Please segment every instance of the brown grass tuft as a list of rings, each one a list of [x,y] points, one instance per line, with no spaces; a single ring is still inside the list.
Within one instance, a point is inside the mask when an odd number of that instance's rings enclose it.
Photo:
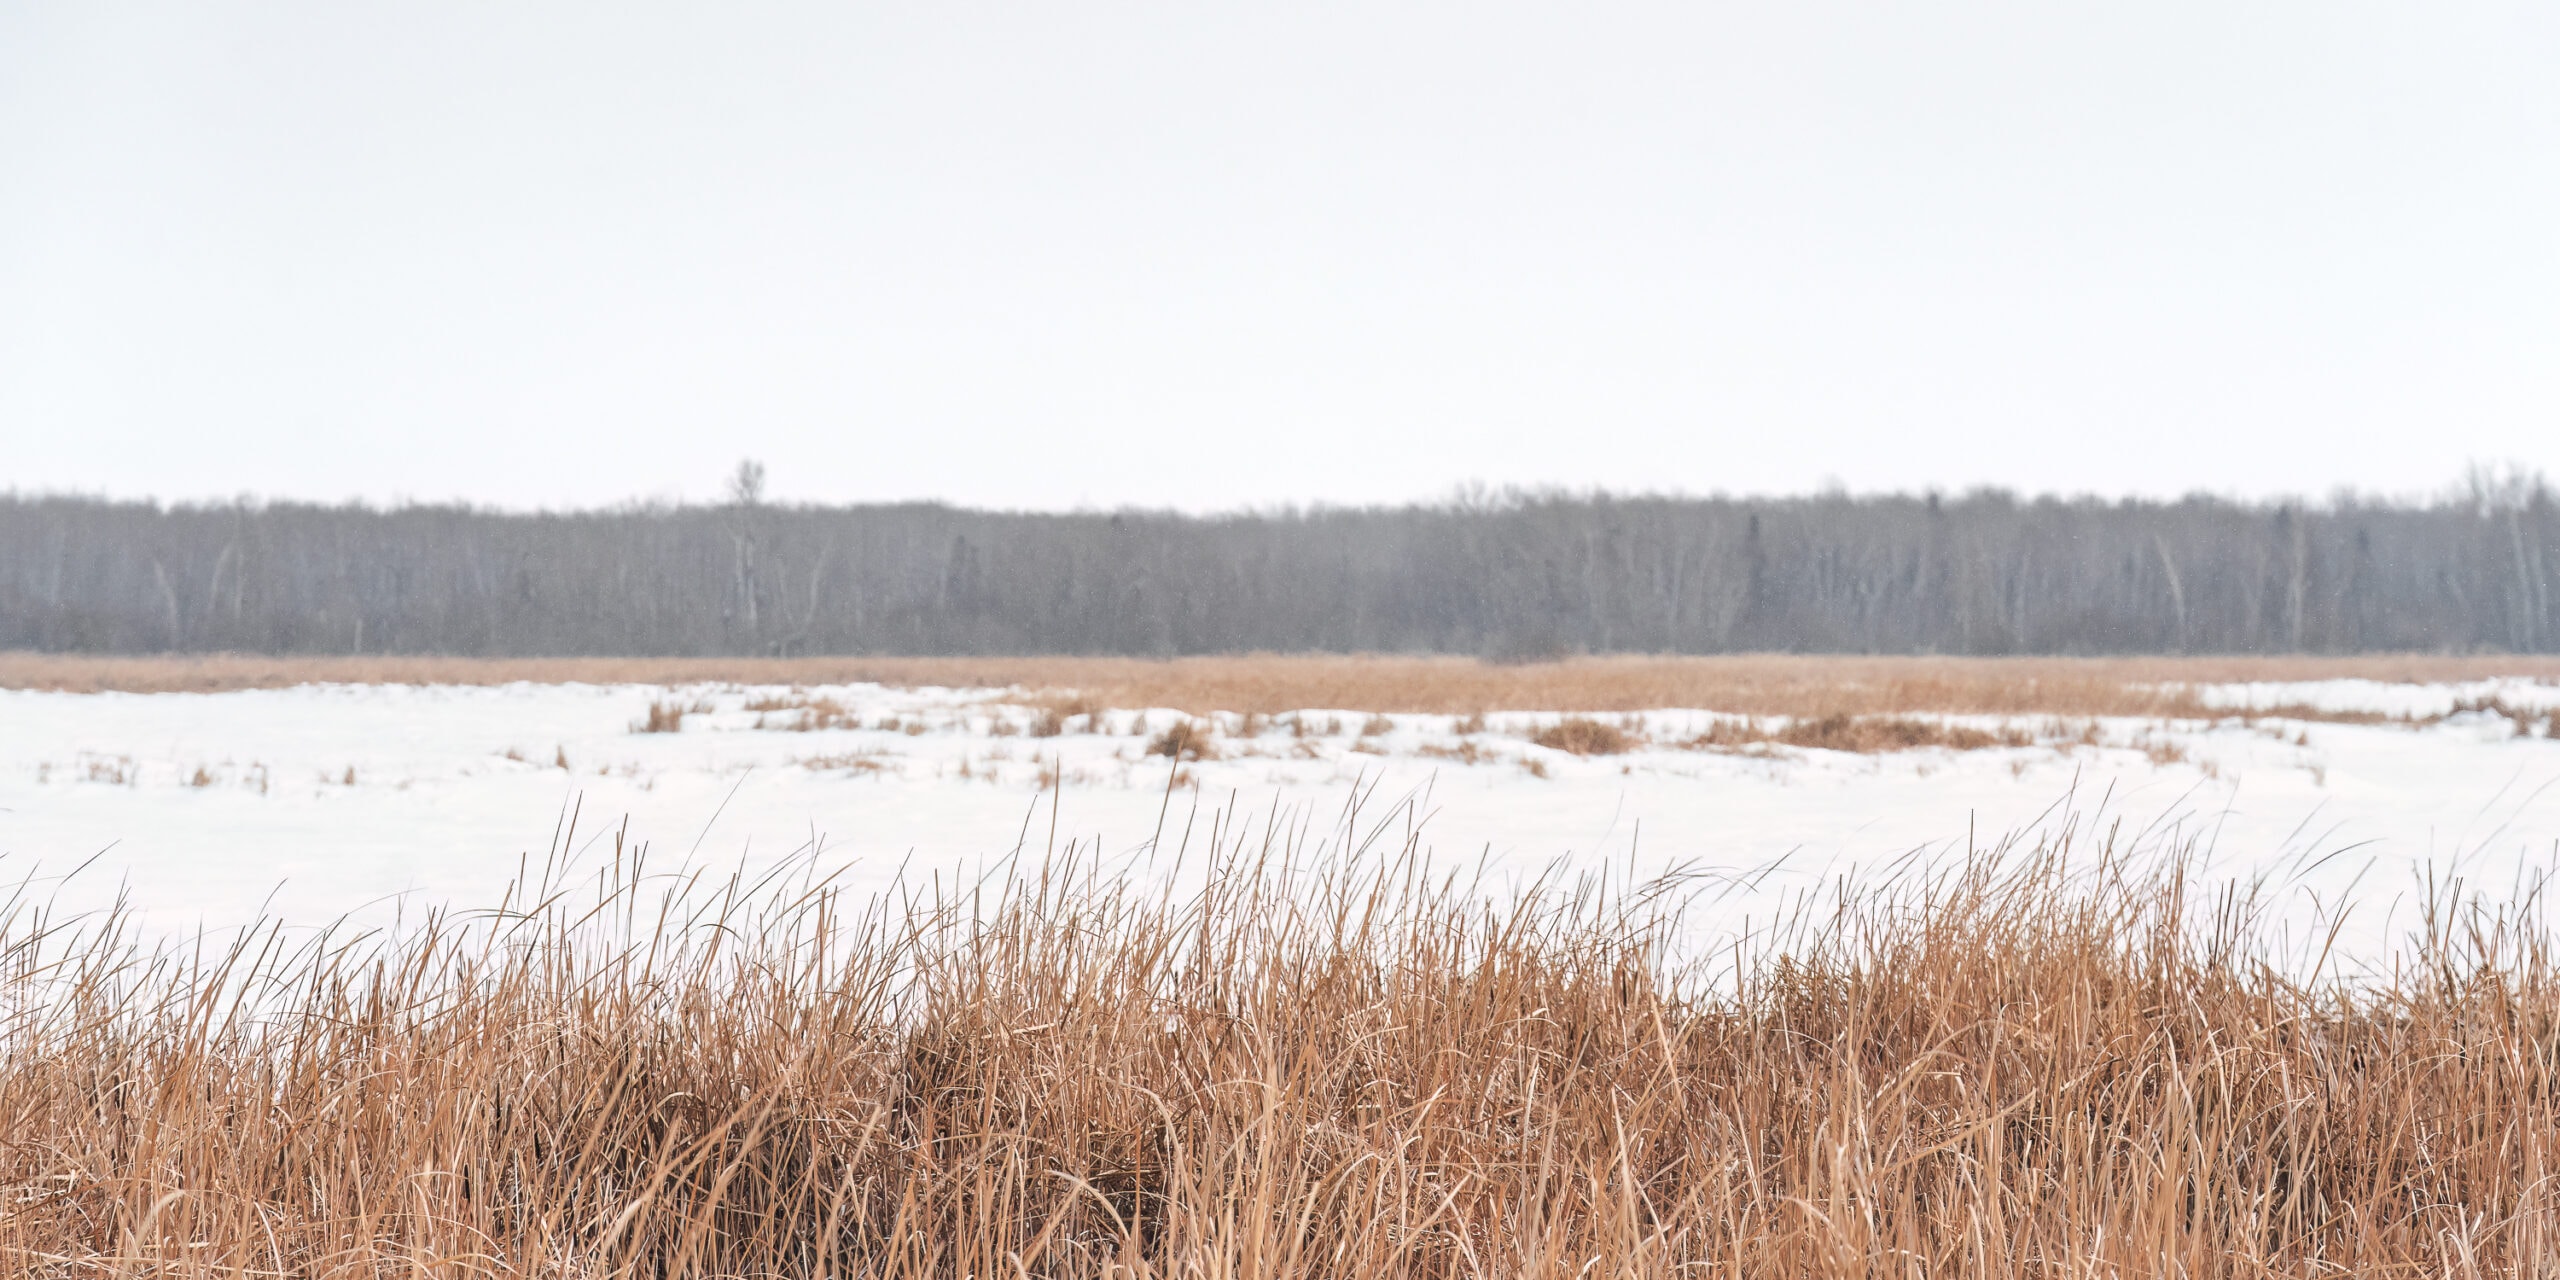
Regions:
[[[796,762],[810,771],[844,771],[864,774],[886,772],[891,766],[878,752],[849,752],[803,757]]]
[[[1424,758],[1445,759],[1468,765],[1473,765],[1495,758],[1492,752],[1485,750],[1473,738],[1463,738],[1454,746],[1443,746],[1431,743],[1423,743],[1416,748],[1416,754]]]
[[[633,732],[651,734],[680,732],[687,708],[676,702],[653,700],[649,704],[646,716],[643,720],[633,725]]]
[[[1147,748],[1148,755],[1168,757],[1181,761],[1217,760],[1220,756],[1209,726],[1198,722],[1182,721],[1164,730],[1153,738]]]
[[[757,713],[756,728],[803,732],[862,728],[859,716],[833,697],[813,695],[798,687],[788,691],[760,694],[743,701],[742,710]],[[712,709],[706,703],[687,709],[693,713]],[[777,723],[775,716],[785,717]]]
[[[2514,737],[2531,737],[2541,712],[2534,709],[2512,705],[2499,697],[2458,700],[2453,706],[2451,715],[2484,714],[2505,717],[2513,724]],[[2553,711],[2552,716],[2560,720],[2560,711]]]
[[[1967,726],[1955,726],[1907,717],[1851,716],[1837,713],[1817,719],[1793,721],[1773,736],[1774,740],[1789,746],[1866,754],[1927,748],[1961,750],[2027,746],[2034,740],[2026,732],[2006,725],[1997,733]]]
[[[1619,727],[1586,717],[1566,717],[1535,732],[1530,738],[1536,745],[1581,756],[1623,754],[1639,745],[1639,740]]]

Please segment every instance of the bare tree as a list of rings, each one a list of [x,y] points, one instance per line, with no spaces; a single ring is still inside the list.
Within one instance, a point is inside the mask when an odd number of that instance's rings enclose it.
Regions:
[[[760,461],[744,458],[726,480],[726,496],[732,505],[747,507],[759,505],[762,501],[766,478],[766,468]]]

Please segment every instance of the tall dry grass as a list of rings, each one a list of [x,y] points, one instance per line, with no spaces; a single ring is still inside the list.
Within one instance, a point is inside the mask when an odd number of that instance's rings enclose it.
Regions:
[[[0,688],[161,692],[283,687],[312,682],[484,684],[531,682],[806,685],[874,682],[907,687],[1013,688],[1099,706],[1172,708],[1197,716],[1216,712],[1278,714],[1307,708],[1465,715],[1481,711],[1625,712],[1682,707],[1760,716],[1897,715],[1915,713],[2154,716],[2197,711],[2173,685],[2359,677],[2390,682],[2441,682],[2517,676],[2560,681],[2560,658],[2529,656],[2376,655],[2341,657],[1968,658],[1751,655],[1696,657],[1618,656],[1517,664],[1433,656],[1252,654],[1155,660],[1111,657],[705,659],[199,656],[125,657],[0,653]]]
[[[1177,894],[1093,866],[864,902],[804,883],[666,878],[626,859],[576,888],[538,884],[493,913],[448,915],[394,936],[257,930],[225,948],[137,947],[120,919],[58,920],[24,900],[6,917],[0,992],[0,1262],[12,1275],[225,1276],[2058,1276],[2551,1275],[2560,1254],[2560,1001],[2545,937],[2441,896],[2409,966],[2371,985],[2285,976],[2258,956],[2243,899],[2199,896],[2178,876],[2066,868],[2058,846],[2015,850],[1806,910],[1772,933],[1680,948],[1683,886],[1562,883],[1501,895],[1428,874],[1410,847],[1334,860],[1217,833],[1213,870]]]

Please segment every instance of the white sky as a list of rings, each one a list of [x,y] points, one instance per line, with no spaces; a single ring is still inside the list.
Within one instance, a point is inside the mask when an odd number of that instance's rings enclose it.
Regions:
[[[708,495],[739,456],[763,458],[783,499],[1189,507],[1435,497],[1466,481],[1704,492],[1975,485],[2118,493],[2432,491],[2473,460],[2560,464],[2560,7],[2336,3],[1561,5],[698,4],[0,4],[0,487],[138,496],[464,499],[523,508]]]

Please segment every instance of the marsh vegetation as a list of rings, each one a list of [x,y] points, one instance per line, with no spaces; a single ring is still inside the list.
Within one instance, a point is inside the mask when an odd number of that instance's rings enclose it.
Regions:
[[[1504,889],[1434,872],[1385,820],[1346,819],[1332,843],[1245,838],[1214,814],[1185,887],[1127,880],[1075,848],[991,881],[857,900],[789,871],[753,883],[655,871],[630,851],[577,883],[525,883],[495,908],[365,935],[252,928],[229,943],[136,944],[114,917],[54,918],[23,893],[0,927],[1,1259],[13,1274],[73,1276],[1650,1276],[2539,1274],[2560,1259],[2560,991],[2530,910],[2491,911],[2440,885],[2398,969],[2357,975],[2269,947],[2245,887],[2215,889],[2175,860],[2143,870],[2086,832],[1857,887],[1741,933],[1698,939],[1681,922],[1710,881],[1553,881]]]

